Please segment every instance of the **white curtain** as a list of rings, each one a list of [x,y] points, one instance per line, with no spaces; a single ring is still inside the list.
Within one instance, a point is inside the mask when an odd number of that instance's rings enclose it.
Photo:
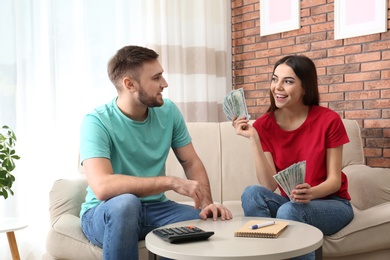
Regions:
[[[107,78],[106,65],[109,58],[120,48],[126,45],[141,45],[155,49],[160,55],[160,61],[164,68],[169,87],[163,93],[177,103],[187,121],[225,121],[221,107],[224,96],[231,90],[230,11],[230,1],[224,0],[34,0],[0,0],[0,126],[7,125],[14,129],[18,138],[16,150],[21,157],[14,172],[16,179],[14,186],[15,195],[5,200],[0,197],[0,217],[18,217],[27,221],[28,227],[15,232],[21,259],[40,259],[45,250],[46,233],[49,228],[48,194],[53,182],[60,178],[79,178],[77,166],[79,127],[83,116],[95,107],[109,101],[116,96],[116,91]],[[6,234],[0,234],[0,259],[11,259]]]

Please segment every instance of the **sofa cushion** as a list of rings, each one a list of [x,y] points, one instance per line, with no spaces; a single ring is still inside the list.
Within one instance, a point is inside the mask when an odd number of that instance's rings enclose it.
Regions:
[[[241,200],[233,200],[229,201],[225,201],[224,200],[223,205],[230,210],[234,218],[235,217],[242,217],[244,216],[244,212],[242,206]]]

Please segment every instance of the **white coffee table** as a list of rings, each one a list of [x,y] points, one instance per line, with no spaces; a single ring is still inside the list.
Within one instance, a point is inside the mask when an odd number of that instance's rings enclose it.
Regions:
[[[180,244],[171,244],[161,239],[151,232],[145,237],[145,245],[149,252],[149,259],[156,259],[156,255],[174,259],[187,260],[208,260],[223,259],[234,260],[239,259],[254,260],[265,259],[269,260],[276,259],[286,259],[306,254],[316,250],[316,259],[322,259],[322,251],[323,235],[321,231],[314,227],[300,222],[290,221],[288,226],[278,238],[256,238],[234,237],[234,231],[238,229],[251,219],[268,220],[273,219],[248,217],[237,217],[228,221],[196,220],[181,222],[165,226],[168,227],[194,225],[206,231],[213,231],[216,233],[207,240]]]
[[[12,257],[13,260],[20,260],[20,258],[18,248],[15,237],[14,231],[20,230],[27,227],[27,224],[17,218],[0,218],[0,233],[4,233],[4,231],[7,235],[9,246],[11,251]]]

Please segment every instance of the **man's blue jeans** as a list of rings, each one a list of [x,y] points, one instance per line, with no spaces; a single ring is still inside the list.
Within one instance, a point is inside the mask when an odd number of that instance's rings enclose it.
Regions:
[[[97,206],[88,210],[82,217],[81,226],[84,233],[91,243],[103,249],[103,259],[108,260],[138,260],[138,241],[144,239],[147,233],[154,229],[167,224],[188,220],[199,219],[199,210],[195,210],[192,206],[180,204],[172,201],[149,203],[141,203],[137,197],[131,194],[123,194],[101,203]]]
[[[255,185],[246,188],[243,193],[241,198],[245,216],[271,217],[296,221],[306,223],[316,227],[322,231],[324,235],[330,235],[336,233],[348,224],[353,219],[354,215],[352,207],[349,201],[335,196],[325,199],[313,200],[307,204],[291,202],[288,198],[275,193],[263,186]],[[314,252],[298,258],[296,259],[314,259]]]

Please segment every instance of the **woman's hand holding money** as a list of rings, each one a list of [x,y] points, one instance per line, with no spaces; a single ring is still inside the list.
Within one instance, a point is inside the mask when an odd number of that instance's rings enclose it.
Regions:
[[[238,118],[235,115],[232,121],[232,125],[235,129],[237,134],[245,137],[250,138],[257,134],[256,130],[249,124],[249,120],[244,116]]]
[[[296,186],[296,189],[292,190],[291,195],[291,196],[293,199],[293,201],[303,203],[308,203],[311,201],[312,197],[312,191],[311,187],[308,183],[304,183]]]

